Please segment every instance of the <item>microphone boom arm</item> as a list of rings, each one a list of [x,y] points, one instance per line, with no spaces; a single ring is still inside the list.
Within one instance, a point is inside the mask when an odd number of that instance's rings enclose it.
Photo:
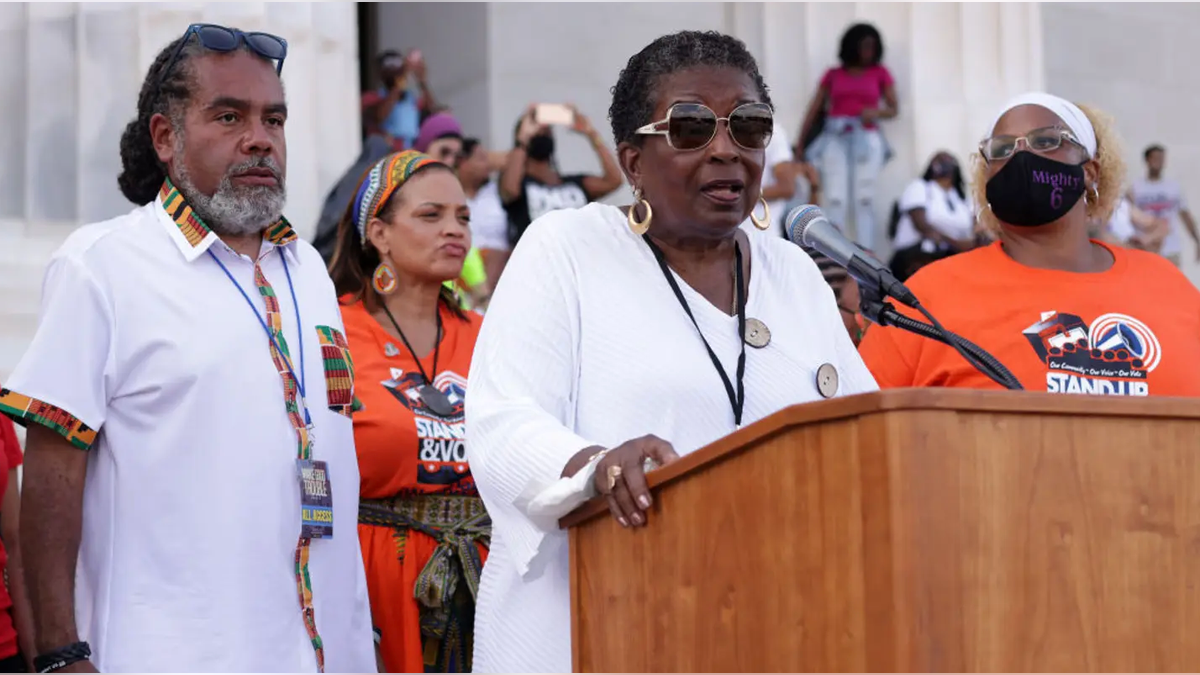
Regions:
[[[1003,387],[1010,390],[1023,390],[1024,388],[1016,377],[994,357],[973,343],[941,326],[918,321],[898,312],[890,303],[885,302],[879,290],[860,285],[860,309],[866,318],[882,326],[892,326],[954,347],[962,356],[978,370]],[[918,307],[926,316],[937,322],[923,307]]]

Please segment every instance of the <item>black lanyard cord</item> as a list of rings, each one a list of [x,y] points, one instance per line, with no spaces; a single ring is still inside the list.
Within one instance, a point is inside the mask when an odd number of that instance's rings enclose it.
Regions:
[[[432,371],[433,378],[427,374],[418,356],[407,339],[405,334],[384,302],[380,303],[385,312],[414,361],[426,384],[432,385],[437,374],[437,366],[440,353],[440,346],[442,335],[442,323],[440,315],[440,299],[436,317],[437,328]]]
[[[746,319],[746,301],[743,281],[742,258],[739,245],[735,240],[735,293],[738,324],[738,342],[740,347],[736,375],[736,394],[734,387],[715,353],[712,349],[700,328],[679,286],[669,268],[661,251],[646,233],[643,238],[649,246],[657,261],[663,274],[680,304],[695,327],[724,386],[734,414],[735,425],[741,427],[745,399],[744,382],[746,348],[744,339]]]

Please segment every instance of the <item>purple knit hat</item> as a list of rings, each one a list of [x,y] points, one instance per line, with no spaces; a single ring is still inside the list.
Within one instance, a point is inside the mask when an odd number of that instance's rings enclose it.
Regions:
[[[423,153],[428,151],[430,145],[437,139],[449,136],[463,137],[462,129],[458,121],[451,114],[443,112],[432,115],[426,119],[419,129],[419,133],[412,148]]]

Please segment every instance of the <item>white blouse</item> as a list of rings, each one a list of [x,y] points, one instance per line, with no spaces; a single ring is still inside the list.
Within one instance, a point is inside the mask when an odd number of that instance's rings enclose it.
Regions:
[[[646,243],[629,229],[624,215],[617,207],[594,203],[583,208],[554,211],[533,222],[514,251],[491,302],[475,348],[465,404],[472,472],[493,521],[493,539],[477,597],[474,667],[477,672],[570,672],[571,660],[567,534],[550,521],[528,515],[529,498],[557,481],[568,459],[588,446],[612,447],[649,433],[670,441],[681,456],[735,431],[733,408],[696,329],[682,309]],[[746,348],[744,425],[793,404],[819,400],[815,371],[831,363],[840,375],[839,397],[878,389],[844,328],[832,292],[807,253],[771,233],[744,227],[749,236],[751,269],[746,315],[766,322],[773,339],[764,349]],[[739,346],[736,322],[675,276],[706,339],[734,383]]]
[[[973,238],[975,218],[974,208],[969,197],[960,196],[954,188],[946,189],[936,182],[917,179],[908,185],[897,202],[901,214],[892,246],[896,250],[910,247],[922,241],[922,236],[913,222],[909,212],[918,208],[925,208],[925,219],[930,226],[947,237],[960,240]]]

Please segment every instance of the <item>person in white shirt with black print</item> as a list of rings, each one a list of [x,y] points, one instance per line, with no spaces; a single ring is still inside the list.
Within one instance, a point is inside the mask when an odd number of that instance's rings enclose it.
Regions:
[[[553,211],[534,222],[512,254],[481,328],[468,378],[473,388],[465,403],[472,473],[493,522],[491,549],[477,593],[474,669],[478,672],[569,672],[571,661],[567,534],[557,528],[556,517],[595,493],[603,494],[619,524],[632,528],[645,527],[651,503],[642,470],[645,459],[664,464],[793,404],[877,389],[843,325],[832,292],[808,254],[780,238],[762,217],[761,178],[773,125],[772,103],[755,61],[742,42],[720,33],[687,31],[661,37],[630,59],[614,88],[609,114],[623,171],[635,189],[637,204],[623,208],[603,204]],[[754,212],[751,228],[739,225]]]
[[[572,120],[570,130],[587,138],[601,166],[601,175],[575,174],[561,174],[556,160],[554,126],[539,123],[536,118],[537,105],[531,105],[517,122],[514,133],[514,147],[508,154],[498,180],[498,191],[508,218],[508,235],[510,247],[515,247],[531,222],[556,209],[577,208],[605,197],[619,188],[622,183],[621,171],[614,156],[588,118],[570,105]]]
[[[281,37],[195,23],[157,55],[143,82],[136,112],[121,138],[121,191],[138,207],[128,214],[77,229],[52,257],[45,276],[41,317],[34,340],[0,394],[0,410],[28,428],[22,542],[34,607],[39,668],[47,671],[178,672],[372,672],[376,670],[369,605],[357,531],[358,471],[350,416],[356,407],[353,374],[334,289],[319,254],[280,216],[285,198],[287,108],[280,76],[288,46]]]

